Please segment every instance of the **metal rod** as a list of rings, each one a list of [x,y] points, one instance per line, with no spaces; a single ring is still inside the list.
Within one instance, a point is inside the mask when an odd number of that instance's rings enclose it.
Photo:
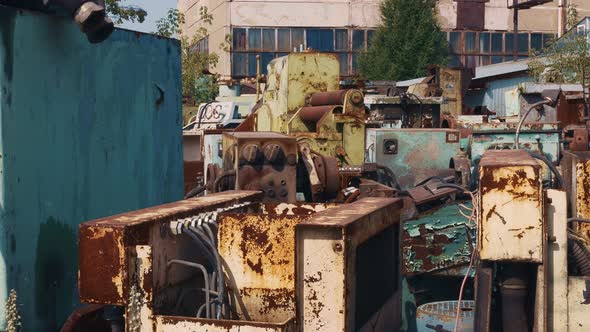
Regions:
[[[210,302],[209,285],[208,273],[207,272],[203,265],[200,264],[187,261],[175,259],[168,261],[167,266],[169,266],[172,264],[177,264],[186,266],[193,267],[200,269],[203,274],[204,279],[205,283],[205,288],[207,291],[205,292],[206,300],[207,305]],[[210,314],[209,305],[206,306],[206,316],[207,318],[211,318]]]
[[[516,61],[518,57],[518,29],[519,19],[518,4],[518,0],[513,0],[514,4],[514,29],[513,46],[513,50],[514,60]]]
[[[260,91],[260,55],[256,55],[256,101],[260,100],[259,99]]]
[[[547,99],[544,100],[536,103],[532,105],[531,106],[524,115],[519,122],[516,130],[515,137],[515,149],[519,149],[519,137],[521,128],[526,118],[532,110],[540,106],[551,103],[551,100]]]

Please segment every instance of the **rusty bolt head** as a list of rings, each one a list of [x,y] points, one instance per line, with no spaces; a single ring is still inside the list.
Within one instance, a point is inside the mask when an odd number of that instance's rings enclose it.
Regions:
[[[272,163],[276,162],[278,160],[282,153],[282,149],[280,145],[276,144],[267,144],[263,149],[263,153],[266,159]]]
[[[341,243],[337,242],[333,245],[333,250],[336,252],[341,252],[343,249],[343,247]]]
[[[281,197],[287,197],[288,195],[288,191],[284,189],[280,191],[282,192],[280,193]]]
[[[274,198],[276,195],[277,194],[273,191],[275,190],[269,189],[267,192],[267,196],[271,198]]]
[[[253,163],[257,160],[259,151],[260,149],[258,145],[256,144],[247,144],[242,150],[242,158],[246,160],[249,163]]]

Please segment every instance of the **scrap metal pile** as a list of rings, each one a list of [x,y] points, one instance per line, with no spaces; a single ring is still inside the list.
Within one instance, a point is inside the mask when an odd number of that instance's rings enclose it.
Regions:
[[[475,122],[462,117],[462,108],[446,100],[444,89],[429,86],[431,97],[417,93],[372,99],[378,107],[366,107],[362,90],[339,90],[339,63],[334,55],[297,52],[270,62],[265,91],[250,115],[236,126],[239,116],[230,111],[216,112],[205,104],[185,132],[185,156],[189,156],[186,200],[84,223],[80,226],[79,279],[81,301],[106,305],[121,311],[111,324],[133,331],[535,331],[584,331],[590,327],[589,289],[590,271],[590,231],[586,218],[590,218],[590,154],[587,143],[570,150],[559,123],[520,122]],[[532,113],[541,105],[556,106],[561,91],[545,91],[543,102],[530,107]],[[403,98],[424,99],[421,104],[441,107],[404,107]],[[587,124],[574,132],[588,142]],[[460,72],[445,79],[461,81]]]

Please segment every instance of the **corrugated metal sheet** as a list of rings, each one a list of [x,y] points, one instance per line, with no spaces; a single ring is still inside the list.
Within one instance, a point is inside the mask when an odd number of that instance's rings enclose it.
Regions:
[[[12,288],[17,290],[24,331],[56,331],[78,304],[77,279],[77,224],[87,220],[181,199],[183,187],[181,138],[180,51],[178,41],[118,29],[104,44],[91,45],[71,20],[0,6],[0,175],[0,321],[4,320],[3,309],[7,291]]]
[[[531,81],[533,79],[526,77],[518,77],[520,78],[515,78],[500,80],[490,81],[486,90],[470,91],[465,99],[466,104],[471,107],[485,105],[491,111],[496,112],[498,117],[506,116],[506,99],[505,101],[506,92],[516,89],[520,83]]]

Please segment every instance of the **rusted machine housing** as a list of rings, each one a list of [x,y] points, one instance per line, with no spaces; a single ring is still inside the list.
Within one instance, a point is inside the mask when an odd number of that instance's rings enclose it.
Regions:
[[[358,90],[339,90],[339,62],[335,55],[306,52],[292,54],[273,60],[268,66],[268,78],[261,106],[256,109],[253,131],[273,131],[291,135],[297,137],[298,142],[307,144],[310,149],[327,156],[338,157],[343,164],[362,165],[364,158],[365,109],[362,92]]]
[[[259,190],[264,192],[264,200],[272,202],[296,202],[297,186],[296,180],[298,151],[296,139],[293,137],[273,132],[232,132],[223,134],[223,172],[217,180],[221,181],[223,177],[229,177],[234,189],[239,190]]]
[[[234,330],[295,332],[296,314],[299,321],[298,330],[355,331],[371,327],[372,332],[397,330],[401,308],[399,235],[401,200],[389,198],[368,198],[346,205],[295,203],[261,203],[262,193],[249,191],[229,191],[83,223],[80,227],[80,260],[79,283],[81,301],[86,302],[124,307],[126,326],[141,331],[221,331]],[[216,236],[217,250],[222,260],[227,292],[232,309],[218,319],[197,318],[189,308],[196,308],[204,298],[200,290],[204,287],[196,269],[171,263],[183,262],[207,267],[205,255],[178,226],[189,225],[190,220],[217,225],[219,231]]]
[[[478,247],[480,259],[495,261],[518,261],[536,263],[541,263],[543,259],[544,229],[543,220],[543,194],[541,176],[541,165],[525,151],[519,150],[490,150],[485,153],[480,162],[480,171],[479,192],[480,198],[478,220]]]
[[[304,331],[394,331],[399,329],[401,318],[401,299],[400,211],[402,204],[401,199],[383,198],[364,198],[354,203],[320,212],[313,217],[296,225],[297,288],[296,292],[298,329]]]

